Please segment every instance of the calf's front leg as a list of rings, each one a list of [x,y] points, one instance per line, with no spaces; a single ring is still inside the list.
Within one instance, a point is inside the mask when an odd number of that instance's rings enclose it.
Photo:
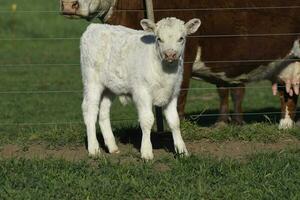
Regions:
[[[175,151],[177,153],[180,155],[184,155],[187,156],[189,155],[186,147],[181,135],[180,128],[180,122],[179,117],[176,106],[177,106],[177,98],[173,98],[171,102],[165,107],[164,112],[166,119],[170,128],[171,129],[174,143]]]
[[[142,130],[142,135],[141,150],[141,155],[142,159],[148,160],[152,160],[153,158],[153,153],[151,141],[151,130],[154,123],[154,116],[152,110],[152,99],[150,95],[146,92],[145,91],[147,90],[140,90],[138,93],[133,96],[133,99],[135,103],[137,108],[140,126]]]

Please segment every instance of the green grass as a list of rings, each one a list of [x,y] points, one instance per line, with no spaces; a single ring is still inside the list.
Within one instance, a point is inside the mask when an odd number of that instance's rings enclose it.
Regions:
[[[132,162],[120,165],[118,161],[101,160],[90,163],[86,161],[78,163],[72,163],[60,160],[34,160],[14,159],[0,160],[0,199],[103,199],[300,199],[300,188],[300,151],[266,154],[259,154],[241,162],[228,159],[218,161],[203,157],[194,157],[176,160],[169,158],[162,158],[152,163]]]
[[[290,137],[295,137],[300,139],[300,128],[297,127],[290,130],[279,130],[277,126],[269,123],[254,123],[241,126],[231,125],[221,127],[217,127],[211,128],[200,127],[196,124],[188,121],[184,121],[181,126],[184,138],[187,140],[194,140],[209,139],[213,141],[239,140],[250,141],[259,141],[267,143],[274,142],[278,141],[279,138]]]
[[[100,160],[88,160],[76,162],[70,162],[52,159],[42,160],[31,159],[29,160],[13,158],[9,159],[0,159],[0,199],[195,199],[300,199],[299,189],[300,185],[300,149],[296,150],[254,155],[249,158],[244,158],[240,161],[228,159],[219,160],[198,155],[185,159],[175,159],[157,156],[155,161],[148,163],[142,162],[137,155],[126,155],[117,159],[104,158]],[[85,128],[82,122],[81,104],[82,98],[82,87],[79,63],[79,38],[89,23],[83,20],[70,20],[58,15],[58,12],[36,12],[40,11],[59,11],[58,1],[25,0],[1,0],[0,13],[0,145],[11,144],[25,145],[45,143],[53,147],[85,144]],[[255,115],[261,112],[279,112],[279,98],[272,96],[269,82],[254,83],[249,86],[265,88],[249,88],[243,104],[244,112],[251,114],[244,117],[248,125],[242,126],[211,127],[217,117],[205,117],[198,114],[217,114],[219,101],[214,85],[197,81],[191,81],[191,88],[209,88],[190,90],[185,113],[194,116],[192,121],[182,121],[182,133],[185,140],[195,140],[208,139],[212,141],[242,140],[268,143],[279,141],[279,138],[300,138],[300,128],[280,132],[277,127],[279,114]],[[139,132],[135,108],[131,105],[123,108],[117,100],[113,106],[111,114],[115,134],[119,140],[128,137]],[[17,4],[17,13],[2,11],[9,11],[13,3]],[[99,127],[97,135],[101,138]]]

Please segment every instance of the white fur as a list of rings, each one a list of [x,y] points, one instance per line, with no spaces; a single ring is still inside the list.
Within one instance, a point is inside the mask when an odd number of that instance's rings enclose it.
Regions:
[[[286,107],[285,117],[280,120],[279,129],[283,130],[284,129],[289,129],[293,127],[294,126],[294,122],[290,117],[288,109],[288,107]]]
[[[182,139],[179,127],[179,119],[176,107],[177,98],[179,93],[183,70],[183,55],[185,42],[185,38],[191,27],[187,28],[183,22],[175,18],[166,18],[155,24],[147,20],[142,20],[142,24],[145,29],[152,28],[153,33],[142,31],[133,30],[122,26],[117,26],[93,24],[88,27],[81,39],[81,65],[84,90],[84,98],[82,106],[83,114],[87,130],[88,146],[89,154],[94,156],[100,153],[99,146],[96,136],[95,124],[100,104],[99,118],[101,130],[104,138],[105,143],[108,148],[109,152],[118,152],[118,148],[115,141],[111,128],[109,117],[109,109],[114,95],[121,96],[124,101],[130,96],[137,107],[140,125],[143,133],[141,145],[141,150],[142,158],[147,159],[153,159],[152,147],[150,136],[151,129],[154,122],[154,116],[152,112],[152,105],[163,106],[165,115],[173,134],[175,148],[178,153],[187,155],[188,153],[184,143]],[[171,50],[175,51],[177,56],[177,61],[169,62],[163,60],[164,53]],[[161,37],[164,41],[162,46],[157,40],[156,36]],[[196,25],[191,28],[200,27],[200,19]],[[179,41],[180,37],[184,37],[184,41]]]

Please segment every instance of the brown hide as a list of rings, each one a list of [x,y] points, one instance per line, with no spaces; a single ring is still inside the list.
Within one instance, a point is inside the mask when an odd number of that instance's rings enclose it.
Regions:
[[[193,36],[189,38],[186,50],[186,62],[194,62],[196,46],[201,44],[202,48],[202,59],[205,61],[221,61],[244,60],[273,60],[284,57],[288,53],[292,46],[293,42],[298,36],[284,36],[280,35],[276,36],[261,36],[243,37],[235,35],[260,34],[300,33],[300,17],[298,17],[300,10],[300,0],[213,0],[153,0],[156,20],[170,16],[174,16],[186,21],[196,17],[202,19],[202,25],[198,32]],[[134,28],[140,29],[139,20],[145,17],[144,4],[142,0],[119,0],[114,14],[108,23],[115,24],[120,24]],[[239,62],[234,63],[230,62],[215,63],[210,62],[206,65],[211,68],[213,72],[225,72],[227,76],[231,78],[250,71],[261,64],[267,64],[255,62],[251,63]],[[299,8],[251,9],[241,9],[244,7],[278,7],[281,6],[299,6]],[[241,8],[239,9],[229,9],[225,10],[212,8]],[[198,10],[180,10],[178,9],[200,9]],[[194,36],[202,36],[199,38]]]

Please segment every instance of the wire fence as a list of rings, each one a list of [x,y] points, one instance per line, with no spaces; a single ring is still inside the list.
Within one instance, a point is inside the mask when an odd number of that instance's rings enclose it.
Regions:
[[[155,9],[154,12],[169,12],[178,11],[182,12],[199,11],[240,11],[245,10],[249,11],[262,10],[295,9],[300,9],[300,5],[295,5],[293,6],[278,6],[256,7],[247,7],[209,8],[165,9]],[[289,32],[285,33],[266,33],[232,34],[209,34],[190,36],[190,38],[220,38],[243,37],[272,37],[295,36],[300,36],[300,32]],[[51,67],[76,67],[80,65],[79,63],[22,63],[18,64],[0,64],[0,69],[10,69],[34,67],[46,68]],[[31,90],[25,91],[9,91],[0,91],[0,95],[13,95],[44,94],[73,94],[82,93],[82,90],[53,90],[35,91]],[[68,122],[42,122],[0,123],[0,126],[45,126],[68,125],[83,124],[83,121],[72,121]],[[0,38],[0,41],[43,41],[47,42],[56,41],[78,41],[80,37],[42,37],[38,38]],[[299,61],[299,59],[268,59],[252,60],[218,60],[202,61],[207,64],[232,63],[255,63],[279,61]],[[57,10],[17,10],[13,13],[20,14],[54,14],[56,15],[61,11]],[[231,113],[230,115],[256,116],[257,115],[278,115],[282,112],[247,112],[245,113]],[[218,117],[226,114],[214,113],[201,113],[197,115],[188,115],[192,120],[196,120],[201,117]],[[270,86],[247,86],[243,87],[225,87],[229,89],[235,89],[242,88],[259,90],[271,88]],[[182,89],[183,91],[212,90],[216,90],[216,87],[195,87],[193,88],[188,88]],[[117,123],[122,122],[131,122],[139,120],[137,119],[114,119],[111,121]],[[145,10],[137,9],[133,9],[129,10],[117,10],[114,12],[142,12]],[[12,13],[12,10],[0,10],[0,14]],[[187,61],[186,64],[193,64],[193,61]],[[293,113],[299,113],[298,111]]]
[[[262,33],[242,34],[208,34],[198,35],[188,36],[188,38],[221,38],[240,37],[260,37],[279,36],[300,36],[300,32],[291,32],[289,33]],[[78,37],[46,37],[42,38],[43,37],[39,38],[0,38],[0,41],[41,41],[68,40],[80,40],[80,38]]]
[[[279,115],[283,113],[279,112],[246,112],[244,113],[238,113],[220,114],[216,113],[208,114],[199,113],[199,114],[188,115],[187,117],[194,121],[196,121],[201,118],[206,117],[210,117],[227,116],[262,116]],[[7,126],[48,126],[67,125],[82,125],[85,123],[82,121],[69,121],[67,122],[21,122],[17,123],[13,122],[4,123],[0,123],[0,127]],[[114,123],[136,122],[138,122],[138,118],[132,118],[130,119],[112,119],[111,122]],[[290,113],[296,114],[300,113],[300,111],[295,111]]]
[[[154,9],[154,12],[171,12],[178,11],[182,12],[201,11],[229,11],[248,10],[265,10],[284,9],[299,9],[300,5],[293,5],[291,6],[262,6],[258,7],[254,6],[240,7],[223,7],[203,8],[190,8],[170,9]],[[31,13],[48,14],[50,13],[57,14],[61,12],[58,8],[57,10],[17,10],[14,12],[21,13]],[[119,9],[114,11],[115,12],[143,12],[146,10],[142,9]],[[11,13],[14,11],[10,10],[6,10],[2,9],[1,11],[0,9],[0,13]]]
[[[252,59],[246,60],[212,60],[204,61],[206,60],[201,61],[202,63],[209,64],[232,63],[258,63],[273,62],[275,61],[280,62],[287,61],[285,62],[291,61],[293,62],[300,61],[300,58],[286,59],[277,59],[273,58],[275,59],[264,59],[250,60]],[[50,67],[65,67],[63,66],[69,67],[80,66],[80,63],[50,63],[46,64],[42,63],[27,63],[21,64],[18,63],[14,64],[0,64],[0,69],[3,68],[10,68],[12,69],[18,67],[29,67],[36,66],[41,67],[39,66]],[[191,61],[187,61],[183,63],[186,64],[193,64],[196,62]]]
[[[7,91],[0,91],[0,95],[11,94],[74,94],[81,93],[84,91],[82,90],[38,90],[18,91],[11,90]],[[221,89],[248,89],[261,90],[266,89],[270,89],[270,86],[235,86],[231,87],[221,87]],[[216,87],[192,87],[188,88],[182,88],[181,91],[193,91],[202,90],[200,91],[207,90],[215,90],[218,88]],[[278,88],[285,88],[285,86],[278,86]]]

